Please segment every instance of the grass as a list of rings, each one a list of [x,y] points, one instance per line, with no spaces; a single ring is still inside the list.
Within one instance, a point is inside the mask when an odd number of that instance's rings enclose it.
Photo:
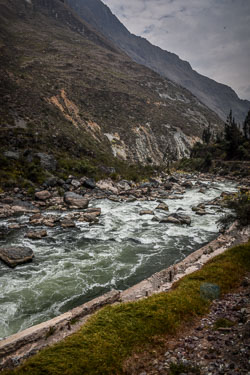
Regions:
[[[224,318],[220,318],[216,320],[213,326],[213,329],[216,330],[220,328],[230,328],[235,325],[235,322],[232,321],[228,319]]]
[[[197,366],[195,367],[185,364],[181,362],[177,363],[171,363],[169,371],[169,375],[180,375],[185,373],[191,374],[200,375],[200,371],[198,367]]]
[[[20,367],[13,371],[4,372],[4,374],[60,375],[81,375],[85,374],[92,375],[110,375],[123,373],[123,362],[133,353],[140,350],[155,337],[168,334],[174,334],[185,324],[192,321],[195,317],[203,315],[209,311],[210,302],[202,299],[200,295],[200,286],[203,281],[219,285],[222,294],[228,292],[239,285],[241,279],[250,268],[250,243],[237,246],[218,256],[209,262],[200,270],[183,278],[175,284],[173,289],[168,293],[161,293],[133,303],[126,303],[105,307],[92,317],[79,331],[63,341],[42,351],[28,360]]]

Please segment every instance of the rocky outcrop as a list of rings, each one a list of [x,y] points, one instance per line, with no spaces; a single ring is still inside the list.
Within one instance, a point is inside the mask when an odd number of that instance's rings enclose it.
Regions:
[[[18,265],[28,262],[29,262],[33,259],[34,255],[33,251],[30,248],[26,247],[12,246],[14,247],[4,247],[0,248],[0,259],[10,267],[14,268]]]

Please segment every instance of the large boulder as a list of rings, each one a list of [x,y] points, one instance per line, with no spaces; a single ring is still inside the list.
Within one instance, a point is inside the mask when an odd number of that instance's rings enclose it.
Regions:
[[[112,192],[114,194],[118,194],[119,192],[118,188],[114,185],[111,179],[107,179],[105,180],[101,180],[96,183],[96,185],[99,189]]]
[[[91,178],[89,178],[82,180],[82,182],[83,186],[89,189],[94,189],[96,186],[95,180]]]
[[[22,264],[30,261],[33,259],[34,255],[33,250],[28,247],[24,247],[14,246],[12,247],[4,247],[0,248],[0,259],[4,262],[9,266],[13,268],[20,264]]]
[[[78,208],[84,209],[88,208],[89,200],[78,194],[71,192],[66,192],[64,195],[64,201],[67,205],[72,206],[74,206]]]
[[[44,190],[42,191],[36,192],[35,195],[36,199],[44,201],[50,198],[51,198],[51,194],[48,190]]]
[[[131,184],[126,180],[122,180],[118,182],[117,186],[119,189],[127,191],[128,190],[131,188]]]

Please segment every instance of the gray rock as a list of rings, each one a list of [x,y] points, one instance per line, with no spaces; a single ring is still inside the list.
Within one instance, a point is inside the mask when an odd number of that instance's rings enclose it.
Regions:
[[[95,183],[94,179],[91,178],[83,180],[83,186],[87,187],[85,188],[94,189],[96,187],[96,183]]]
[[[19,160],[20,158],[20,153],[17,151],[6,151],[5,153],[4,151],[4,156],[9,159]]]
[[[75,224],[73,220],[65,219],[64,219],[60,222],[62,227],[65,228],[70,228],[75,227]]]
[[[50,198],[51,197],[51,193],[47,190],[43,190],[43,191],[36,192],[35,195],[36,199],[44,201]]]
[[[198,209],[197,211],[196,209],[196,213],[195,211],[196,215],[198,215],[202,216],[207,214],[207,212],[206,211],[202,209]]]
[[[75,187],[75,188],[79,188],[81,186],[81,182],[78,180],[74,179],[71,181],[71,185]]]
[[[28,247],[18,247],[20,246],[14,247],[15,246],[11,247],[4,247],[0,248],[0,259],[4,262],[9,266],[13,268],[20,264],[22,264],[30,261],[33,259],[34,255],[33,251]]]
[[[143,215],[154,215],[154,212],[151,210],[142,210],[138,213],[142,216]]]
[[[169,211],[169,209],[168,205],[164,203],[161,203],[155,208],[159,210]]]
[[[47,187],[53,187],[57,186],[58,182],[59,182],[58,178],[53,176],[54,177],[51,177],[46,181],[45,182],[43,185]]]
[[[163,217],[160,221],[160,223],[169,223],[176,224],[180,224],[180,221],[176,218],[170,215],[171,216],[168,216],[164,218]]]
[[[87,208],[88,208],[89,200],[78,194],[71,192],[66,192],[64,195],[64,201],[67,205],[72,206],[73,206],[84,209]]]
[[[177,213],[174,213],[164,218],[162,218],[160,222],[163,223],[183,224],[190,225],[191,223],[191,218],[189,216]]]
[[[25,236],[31,239],[37,240],[35,239],[40,239],[47,236],[47,232],[46,230],[43,230],[39,231],[31,231],[27,232]]]
[[[122,180],[118,182],[117,186],[118,188],[126,191],[130,189],[131,187],[130,183],[126,180]]]
[[[107,198],[110,200],[116,202],[120,202],[120,198],[118,196],[114,195],[111,195]]]

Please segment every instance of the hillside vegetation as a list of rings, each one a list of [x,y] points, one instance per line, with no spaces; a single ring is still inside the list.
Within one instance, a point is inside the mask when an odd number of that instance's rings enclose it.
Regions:
[[[189,159],[185,158],[181,160],[181,162],[177,164],[177,167],[191,171],[199,170],[197,171],[211,172],[222,175],[231,174],[229,175],[245,177],[250,176],[250,109],[241,127],[235,120],[231,110],[224,125],[224,131],[220,133],[215,134],[212,130],[210,126],[204,129],[202,137],[203,143],[199,142],[196,143],[193,148]]]
[[[1,183],[7,187],[17,184],[39,183],[52,174],[62,177],[69,173],[93,176],[97,178],[115,173],[123,177],[129,177],[131,169],[131,175],[147,175],[143,168],[148,165],[151,171],[157,166],[165,163],[170,153],[176,160],[188,154],[194,142],[201,138],[204,128],[210,122],[213,129],[219,132],[222,128],[222,123],[218,116],[202,104],[191,93],[147,68],[137,64],[85,22],[81,20],[60,0],[0,0],[0,78],[1,82],[0,133]],[[53,168],[44,168],[37,153],[47,153],[56,160]],[[138,165],[134,172],[130,165]]]

